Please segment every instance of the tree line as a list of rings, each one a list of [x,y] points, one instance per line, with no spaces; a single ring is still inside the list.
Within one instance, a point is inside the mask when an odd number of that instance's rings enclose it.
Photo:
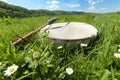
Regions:
[[[17,17],[21,18],[26,17],[31,17],[44,16],[49,15],[47,16],[60,15],[80,15],[84,13],[82,12],[68,11],[59,11],[61,10],[51,11],[42,9],[40,10],[29,10],[23,7],[17,6],[11,4],[5,3],[7,2],[0,1],[0,17],[6,17],[10,16],[11,17]]]

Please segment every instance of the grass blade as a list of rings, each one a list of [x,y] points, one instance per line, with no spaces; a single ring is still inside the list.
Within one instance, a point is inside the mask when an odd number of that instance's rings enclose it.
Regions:
[[[19,78],[16,80],[21,80],[31,75],[36,73],[37,72],[32,72]]]

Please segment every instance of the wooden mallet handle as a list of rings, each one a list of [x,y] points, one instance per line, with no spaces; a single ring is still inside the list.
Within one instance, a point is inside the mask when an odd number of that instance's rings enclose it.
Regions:
[[[47,23],[46,23],[39,28],[34,31],[31,32],[21,37],[16,38],[11,41],[11,45],[14,46],[19,43],[24,41],[24,39],[25,39],[32,36],[37,32],[38,32],[47,25],[53,24],[57,19],[58,21],[58,18],[56,17],[55,18],[48,20]]]

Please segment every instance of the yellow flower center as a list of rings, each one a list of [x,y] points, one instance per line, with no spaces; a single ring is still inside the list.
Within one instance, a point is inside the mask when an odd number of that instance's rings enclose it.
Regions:
[[[9,72],[13,72],[14,70],[14,68],[10,68],[9,71]]]
[[[71,73],[71,70],[68,70],[68,73]]]

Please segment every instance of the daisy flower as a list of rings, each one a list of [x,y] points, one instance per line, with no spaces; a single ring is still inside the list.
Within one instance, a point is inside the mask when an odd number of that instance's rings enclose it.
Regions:
[[[120,45],[117,46],[120,48]]]
[[[18,66],[14,64],[13,65],[7,68],[5,72],[4,70],[5,74],[3,75],[7,76],[10,76],[12,74],[17,70]]]
[[[68,75],[74,74],[72,73],[74,72],[72,68],[68,67],[70,68],[66,68],[66,71]]]
[[[115,53],[114,55],[116,58],[120,58],[120,54],[119,53]]]
[[[84,43],[81,43],[80,46],[83,47],[87,47],[88,45]]]
[[[62,46],[58,46],[57,49],[62,49],[64,47]]]
[[[120,49],[118,49],[118,52],[120,52]]]
[[[0,67],[2,64],[2,62],[0,62]]]

